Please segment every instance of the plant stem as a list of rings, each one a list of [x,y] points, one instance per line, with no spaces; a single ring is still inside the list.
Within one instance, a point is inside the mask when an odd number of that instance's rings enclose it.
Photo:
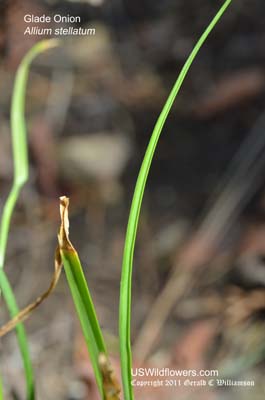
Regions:
[[[132,276],[134,250],[140,212],[147,179],[154,154],[159,138],[174,101],[191,66],[200,49],[205,42],[208,36],[215,26],[231,2],[233,0],[226,0],[201,36],[184,65],[173,87],[158,119],[156,123],[148,145],[146,151],[137,180],[131,205],[126,234],[124,249],[121,280],[120,295],[119,330],[120,340],[120,347],[121,365],[124,396],[125,400],[130,400],[134,399],[131,381],[132,356],[131,351],[131,298]]]

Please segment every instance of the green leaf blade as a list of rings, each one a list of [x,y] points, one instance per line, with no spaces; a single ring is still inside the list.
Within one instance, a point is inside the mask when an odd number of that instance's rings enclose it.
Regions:
[[[17,339],[24,366],[25,376],[27,388],[27,400],[35,400],[35,395],[34,378],[33,369],[30,356],[29,348],[26,333],[24,327],[21,323],[16,326],[16,331]],[[4,298],[11,317],[15,317],[18,313],[19,309],[16,302],[15,296],[11,287],[9,281],[3,268],[0,271],[0,282],[3,293]]]
[[[68,283],[72,296],[76,309],[77,313],[82,329],[87,347],[89,353],[95,376],[98,387],[102,398],[103,398],[103,388],[101,372],[99,368],[98,360],[100,353],[105,353],[105,348],[104,344],[102,344],[100,336],[91,319],[94,319],[94,315],[87,312],[87,305],[84,305],[88,302],[88,298],[84,298],[84,293],[82,296],[82,290],[79,285],[74,272],[76,261],[71,255],[71,257],[65,252],[61,252],[62,258],[67,279]],[[88,314],[90,316],[88,319]],[[88,308],[91,310],[91,307]]]
[[[83,269],[81,265],[80,260],[77,253],[69,252],[66,250],[61,251],[64,266],[67,265],[71,269],[71,273],[76,285],[78,289],[87,314],[90,316],[90,323],[93,331],[95,335],[96,342],[100,352],[106,352],[106,348],[98,320],[97,318],[95,309],[87,283],[84,274]]]
[[[7,276],[4,271],[5,256],[11,219],[21,189],[28,179],[27,135],[25,117],[25,106],[26,88],[30,66],[33,59],[43,51],[56,45],[55,40],[46,40],[38,43],[32,47],[23,59],[18,69],[16,74],[12,98],[11,111],[11,128],[14,171],[14,176],[12,186],[9,194],[4,205],[0,227],[0,286],[11,317],[16,316],[19,311],[13,291]],[[33,370],[30,357],[27,339],[24,327],[21,323],[17,325],[16,330],[17,339],[24,366],[25,376],[27,388],[27,400],[35,400]]]
[[[69,222],[68,215],[69,199],[64,196],[60,198],[61,225],[58,237],[60,256],[65,270],[68,283],[73,299],[85,339],[88,351],[102,400],[105,399],[104,387],[103,383],[102,374],[99,363],[99,357],[101,353],[106,355],[106,348],[101,329],[97,317],[95,309],[79,258],[77,253],[69,239]]]
[[[135,188],[128,221],[123,256],[122,271],[120,293],[119,331],[120,341],[120,347],[121,365],[124,396],[125,400],[133,400],[134,396],[131,381],[132,356],[131,351],[131,296],[132,276],[133,260],[135,244],[140,212],[145,188],[150,168],[156,147],[168,115],[185,78],[197,54],[211,32],[231,2],[233,0],[226,0],[199,39],[183,67],[173,87],[158,119],[156,123],[152,134],[140,169]]]

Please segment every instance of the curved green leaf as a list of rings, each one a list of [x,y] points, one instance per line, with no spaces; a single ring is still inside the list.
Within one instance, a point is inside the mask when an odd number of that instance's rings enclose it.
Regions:
[[[131,206],[127,228],[124,249],[121,280],[120,295],[119,329],[120,341],[120,349],[122,376],[124,395],[125,400],[133,400],[133,392],[131,382],[131,372],[132,362],[130,333],[131,329],[130,325],[131,321],[131,295],[132,275],[133,261],[135,242],[138,225],[141,206],[147,179],[153,157],[161,132],[174,101],[191,66],[197,54],[212,30],[230,4],[232,0],[226,0],[206,29],[198,41],[183,67],[173,87],[158,119],[155,126],[148,145],[140,170],[137,180]]]
[[[14,317],[19,311],[14,294],[4,270],[4,266],[6,250],[11,218],[21,189],[28,178],[28,165],[27,142],[27,135],[25,117],[25,105],[26,87],[30,65],[33,59],[41,52],[55,46],[57,42],[53,40],[46,40],[38,43],[32,47],[23,59],[16,74],[13,92],[11,108],[11,127],[13,154],[14,170],[14,176],[11,190],[4,205],[0,228],[0,286],[11,317]],[[26,335],[24,328],[22,324],[18,324],[16,328],[17,339],[23,361],[27,386],[27,400],[34,400],[34,383],[33,373]]]

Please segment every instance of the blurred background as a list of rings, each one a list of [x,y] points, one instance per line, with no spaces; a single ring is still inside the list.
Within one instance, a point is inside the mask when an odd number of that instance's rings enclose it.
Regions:
[[[219,375],[227,379],[255,380],[255,387],[191,388],[159,388],[137,389],[135,398],[144,400],[164,397],[168,399],[263,399],[265,391],[264,376],[265,340],[265,199],[264,195],[265,151],[265,26],[264,22],[265,4],[263,0],[234,1],[205,44],[189,73],[163,131],[152,166],[144,199],[136,247],[133,277],[132,336],[135,366],[167,367],[179,369],[218,369]],[[70,197],[70,232],[72,241],[79,253],[115,365],[118,370],[118,310],[120,274],[125,231],[132,194],[143,155],[157,118],[177,75],[199,36],[223,2],[206,0],[165,0],[159,3],[148,0],[0,0],[0,159],[1,209],[10,188],[13,173],[9,123],[10,101],[16,68],[24,54],[41,37],[25,35],[24,14],[82,16],[82,27],[96,28],[93,36],[66,37],[60,48],[47,52],[34,61],[27,89],[27,112],[30,170],[30,179],[23,190],[13,217],[8,246],[6,269],[21,308],[26,306],[48,287],[53,271],[53,261],[59,223],[58,197],[64,194]],[[26,323],[36,375],[38,400],[98,400],[92,372],[65,278],[63,274],[55,291]],[[14,332],[1,339],[1,366],[7,399],[24,399],[23,371]],[[1,325],[9,319],[1,298]]]

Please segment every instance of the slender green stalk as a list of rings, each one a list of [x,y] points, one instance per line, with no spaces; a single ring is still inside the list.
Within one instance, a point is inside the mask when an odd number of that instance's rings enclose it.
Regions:
[[[24,112],[25,114],[25,103],[26,87],[30,65],[33,59],[41,52],[55,45],[55,41],[41,41],[34,46],[26,55],[19,66],[15,79],[11,108],[11,127],[14,167],[14,175],[12,187],[4,206],[0,227],[0,286],[9,311],[12,318],[19,312],[14,294],[4,271],[4,266],[6,250],[11,218],[21,189],[28,177],[27,133]],[[34,400],[34,381],[27,340],[24,328],[22,324],[18,324],[16,328],[17,339],[23,361],[27,386],[27,400]]]
[[[25,102],[26,88],[30,65],[33,59],[40,53],[56,45],[58,41],[52,40],[47,40],[36,43],[26,55],[19,66],[15,79],[11,108],[11,127],[13,154],[14,166],[14,175],[12,187],[4,206],[1,220],[0,231],[0,268],[3,268],[5,259],[6,248],[10,224],[12,214],[18,198],[21,189],[28,179],[28,163],[27,140],[27,132],[25,118]]]
[[[114,379],[108,387],[104,387],[103,372],[100,367],[100,358],[104,353],[107,361],[106,348],[103,337],[94,306],[87,284],[79,258],[77,253],[69,239],[69,226],[68,213],[69,199],[63,196],[60,200],[61,225],[58,237],[59,245],[59,255],[56,256],[58,264],[62,261],[66,274],[71,293],[73,298],[77,313],[83,332],[98,386],[102,399],[107,400],[111,398],[108,395],[108,390],[111,385],[111,392],[116,393],[116,397],[112,394],[111,400],[119,399],[119,388],[116,387]]]
[[[161,132],[173,103],[192,64],[197,54],[212,30],[230,4],[232,0],[226,0],[206,29],[198,41],[183,67],[173,87],[158,119],[155,126],[148,145],[141,167],[137,180],[131,206],[126,235],[124,249],[122,271],[120,293],[119,331],[120,339],[120,348],[121,364],[124,398],[126,400],[132,400],[134,397],[131,382],[131,371],[132,363],[130,331],[131,315],[131,295],[132,275],[133,261],[135,242],[141,206],[148,175],[154,154]]]
[[[19,323],[16,327],[16,333],[19,346],[23,362],[27,387],[27,400],[35,400],[34,387],[34,378],[29,349],[28,343],[25,331],[23,324]],[[0,283],[2,290],[4,299],[6,303],[11,317],[15,317],[19,311],[13,291],[11,287],[8,279],[2,267],[0,270]]]
[[[102,376],[98,363],[100,354],[102,353],[106,354],[106,349],[96,315],[92,300],[85,280],[80,262],[77,253],[72,254],[66,250],[61,253],[67,279],[82,329],[93,368],[99,390],[102,397],[104,399]]]
[[[4,396],[3,398],[3,389],[2,380],[0,376],[0,400],[3,400]]]

